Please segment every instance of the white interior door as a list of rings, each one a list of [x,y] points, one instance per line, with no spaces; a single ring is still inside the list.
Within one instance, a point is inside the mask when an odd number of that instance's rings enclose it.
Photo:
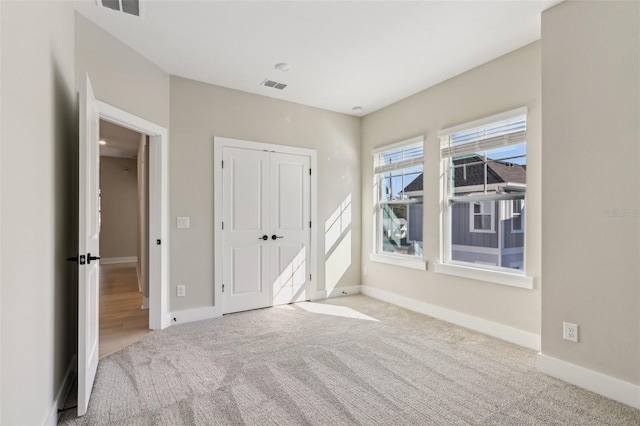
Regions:
[[[223,312],[228,313],[294,302],[308,299],[310,248],[310,158],[305,156],[262,151],[241,148],[223,147],[223,285]]]
[[[271,276],[273,300],[273,305],[283,304],[301,301],[308,299],[306,288],[309,276],[310,264],[309,242],[310,232],[309,226],[310,212],[310,158],[306,156],[278,153],[270,153],[270,202],[270,225],[271,237],[276,236],[275,240],[271,239],[272,261],[271,265],[272,271]]]
[[[78,397],[77,410],[79,417],[86,413],[98,364],[99,319],[98,315],[99,303],[99,234],[98,211],[99,171],[99,111],[88,76],[87,75],[80,87],[79,139],[79,265],[78,284],[79,288],[78,337]]]

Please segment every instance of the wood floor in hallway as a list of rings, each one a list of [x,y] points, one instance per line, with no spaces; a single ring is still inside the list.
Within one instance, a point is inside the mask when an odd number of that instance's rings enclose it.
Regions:
[[[141,309],[143,297],[138,288],[137,276],[135,263],[121,263],[100,265],[100,300],[99,329],[99,357],[101,358],[122,348],[136,341],[142,337],[152,332],[149,328],[148,309]]]

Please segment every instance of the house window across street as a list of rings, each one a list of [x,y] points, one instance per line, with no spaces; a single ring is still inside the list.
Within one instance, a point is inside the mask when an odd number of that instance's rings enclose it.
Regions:
[[[442,222],[443,250],[441,262],[523,274],[525,265],[525,210],[527,162],[526,143],[527,112],[525,107],[516,110],[457,126],[439,132],[443,175],[444,218]]]

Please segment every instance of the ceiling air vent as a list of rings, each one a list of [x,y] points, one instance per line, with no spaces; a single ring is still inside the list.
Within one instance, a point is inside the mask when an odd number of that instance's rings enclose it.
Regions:
[[[99,6],[101,6],[117,11],[140,17],[142,16],[143,8],[142,0],[96,0]]]
[[[274,81],[275,80],[266,79],[260,84],[267,87],[275,88],[274,89],[282,90],[287,87],[287,84]]]

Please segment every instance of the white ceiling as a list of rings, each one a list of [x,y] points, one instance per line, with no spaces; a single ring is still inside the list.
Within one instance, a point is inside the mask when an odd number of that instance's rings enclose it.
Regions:
[[[540,38],[540,13],[560,0],[520,1],[301,1],[146,1],[143,19],[98,6],[95,0],[75,1],[78,11],[170,74],[231,88],[353,115],[365,115],[523,46]],[[259,85],[266,77],[289,85],[283,92]],[[275,63],[288,62],[292,70],[284,73],[275,69]],[[354,113],[351,108],[357,105],[364,107],[362,112]]]

